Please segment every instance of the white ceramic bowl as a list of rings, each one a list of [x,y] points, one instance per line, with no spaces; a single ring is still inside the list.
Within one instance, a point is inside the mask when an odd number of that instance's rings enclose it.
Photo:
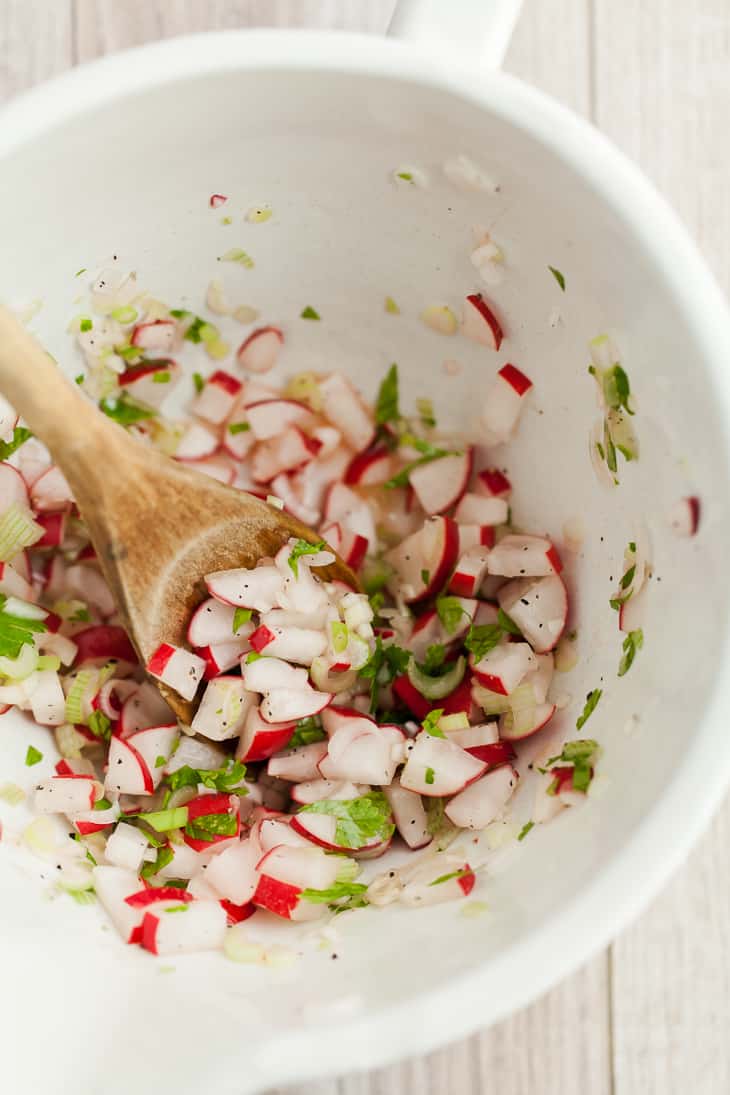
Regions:
[[[177,962],[166,977],[148,955],[121,945],[96,911],[44,901],[36,863],[11,853],[0,856],[3,921],[0,952],[6,1019],[0,1024],[4,1077],[23,1076],[14,1090],[144,1092],[162,1072],[171,1091],[243,1095],[282,1082],[368,1066],[437,1047],[522,1006],[605,944],[661,885],[709,818],[728,776],[726,638],[730,386],[726,361],[730,326],[721,296],[685,232],[643,178],[590,127],[512,78],[460,72],[402,44],[344,35],[250,32],[181,39],[104,60],[34,91],[6,110],[0,129],[0,299],[45,301],[32,326],[71,373],[76,365],[65,331],[80,286],[74,271],[101,266],[113,253],[163,299],[199,305],[219,253],[237,243],[254,253],[255,271],[236,270],[241,296],[288,329],[285,369],[330,366],[347,370],[371,396],[388,362],[399,361],[406,392],[433,397],[441,418],[468,425],[497,366],[512,359],[536,381],[516,443],[499,456],[515,481],[517,521],[562,536],[563,523],[580,514],[587,535],[567,567],[582,660],[565,684],[576,700],[560,717],[559,736],[570,736],[586,691],[602,685],[605,695],[586,729],[606,747],[600,766],[601,795],[530,834],[511,861],[479,884],[489,914],[468,920],[449,904],[415,913],[398,908],[362,913],[338,924],[337,961],[310,947],[294,967],[274,971],[234,965],[207,953]],[[614,492],[599,488],[587,457],[588,433],[596,415],[594,384],[586,374],[587,340],[606,329],[613,335],[637,396],[641,456]],[[507,257],[507,278],[494,293],[509,333],[501,354],[428,331],[416,318],[424,305],[442,300],[456,306],[476,278],[469,262],[470,225],[490,224]],[[655,574],[648,597],[645,646],[628,676],[616,679],[621,640],[608,599],[638,520],[650,527]],[[498,196],[459,192],[445,181],[440,164],[458,151],[470,154],[500,179]],[[24,781],[25,728],[8,716],[1,725],[0,768],[3,777]],[[690,492],[702,497],[702,526],[696,539],[680,540],[667,529],[671,505]],[[404,164],[421,165],[432,180],[425,190],[394,188],[389,173]],[[215,190],[235,197],[235,227],[223,227],[206,199]],[[265,226],[246,225],[240,212],[266,200],[276,216]],[[461,379],[446,379],[441,363],[450,356],[463,363]],[[306,303],[317,307],[324,321],[306,324],[296,318]],[[386,293],[397,298],[404,314],[396,320],[382,311]],[[547,264],[563,270],[568,290],[561,295]],[[563,322],[547,325],[556,305]]]

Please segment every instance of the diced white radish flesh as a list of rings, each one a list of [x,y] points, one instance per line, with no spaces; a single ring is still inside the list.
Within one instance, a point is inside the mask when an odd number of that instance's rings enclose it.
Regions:
[[[191,652],[164,642],[152,656],[145,667],[149,673],[178,692],[184,699],[192,700],[205,671],[205,661]]]
[[[210,770],[221,768],[225,765],[227,755],[223,749],[215,744],[186,734],[182,734],[175,750],[164,769],[168,774],[186,766],[190,766],[195,769]]]
[[[66,721],[65,714],[65,695],[57,672],[53,670],[42,670],[35,673],[35,684],[30,699],[31,712],[35,721],[41,725],[52,726],[60,726]]]
[[[248,711],[236,751],[236,759],[246,762],[265,760],[286,747],[294,731],[295,725],[293,721],[273,724],[266,722],[262,717],[258,706],[253,706]],[[255,696],[251,693],[247,694],[255,700]]]
[[[311,781],[319,778],[320,774],[318,765],[327,754],[327,742],[321,741],[298,747],[271,757],[268,763],[268,774],[295,782]]]
[[[112,794],[129,794],[133,795],[152,794],[154,790],[154,782],[152,774],[145,761],[130,740],[112,737],[109,747],[108,767],[105,779],[105,789]]]
[[[298,847],[280,845],[273,848],[262,857],[258,864],[258,872],[302,889],[327,889],[335,883],[339,869],[339,864],[336,859],[326,854],[324,850],[312,846]]]
[[[259,373],[267,372],[275,365],[284,337],[280,329],[273,327],[263,327],[253,331],[242,344],[237,351],[237,360],[239,365],[250,372]]]
[[[324,779],[315,779],[296,784],[292,787],[291,794],[292,800],[301,805],[305,805],[331,798],[341,800],[345,800],[360,797],[369,790],[368,786],[347,781],[336,781]]]
[[[532,382],[512,365],[506,365],[499,372],[487,395],[486,404],[481,417],[482,432],[486,444],[494,445],[506,442],[514,433],[524,402],[524,396],[532,386]]]
[[[31,502],[34,509],[44,512],[67,508],[73,500],[73,496],[69,484],[58,467],[53,466],[36,480],[31,489]]]
[[[282,688],[270,691],[263,700],[260,707],[261,714],[265,721],[272,723],[294,721],[309,717],[318,714],[333,699],[331,694],[317,691],[311,688],[303,689]]]
[[[186,904],[184,910],[176,906],[159,908],[146,913],[142,922],[142,947],[159,956],[218,949],[222,947],[227,924],[226,913],[219,903],[211,901],[195,901]]]
[[[511,618],[531,645],[536,654],[546,653],[556,646],[565,628],[568,604],[565,586],[560,577],[555,575],[534,580],[511,582],[501,588],[498,594],[499,605]]]
[[[526,576],[535,577],[559,574],[562,569],[562,563],[556,548],[549,540],[534,536],[510,534],[504,537],[489,553],[489,573],[509,578]]]
[[[473,671],[478,680],[487,688],[500,694],[509,695],[520,683],[528,672],[535,667],[535,656],[527,642],[501,642],[477,662],[471,657]]]
[[[244,661],[241,667],[242,678],[248,691],[260,693],[267,693],[275,689],[287,688],[292,689],[306,689],[308,682],[308,676],[305,669],[292,666],[282,660],[271,657],[264,657],[249,661]]]
[[[487,826],[501,811],[512,794],[517,784],[518,778],[516,771],[509,765],[505,765],[487,774],[451,799],[445,807],[446,816],[459,828],[481,829]]]
[[[258,830],[258,841],[262,854],[271,850],[275,847],[284,845],[294,847],[308,847],[306,838],[297,833],[291,826],[291,817],[287,816],[263,818],[257,822]]]
[[[507,521],[509,509],[507,501],[500,497],[487,497],[474,493],[466,493],[461,499],[454,514],[454,519],[461,524],[473,524],[481,526],[490,526],[502,524]]]
[[[263,624],[248,638],[252,648],[260,653],[283,659],[289,662],[307,666],[326,649],[327,641],[325,636],[321,631],[296,627],[269,627]]]
[[[284,578],[275,566],[265,565],[252,569],[239,568],[206,575],[205,579],[208,590],[212,596],[226,604],[253,609],[260,612],[267,612],[277,604],[277,599],[283,588]]]
[[[409,872],[400,895],[400,902],[406,906],[419,908],[461,899],[470,894],[475,884],[475,875],[468,863],[449,853],[438,857],[426,857],[416,870]]]
[[[211,423],[219,426],[231,413],[241,391],[242,383],[224,370],[217,370],[207,380],[202,390],[197,396],[192,405],[193,413]]]
[[[289,427],[298,426],[306,430],[312,428],[316,422],[316,417],[307,405],[294,400],[284,399],[270,399],[246,405],[246,419],[257,442],[277,438]]]
[[[321,717],[322,725],[329,738],[341,727],[349,725],[353,718],[362,719],[374,724],[375,720],[363,714],[355,708],[350,708],[332,704],[323,711]]]
[[[219,449],[219,442],[217,434],[200,423],[192,423],[186,427],[181,437],[175,452],[176,459],[185,462],[193,462],[202,460],[213,455]]]
[[[337,522],[344,528],[361,536],[372,544],[377,540],[372,509],[368,503],[343,483],[335,483],[331,488],[327,496],[325,507],[325,519],[331,523]]]
[[[225,604],[213,598],[209,598],[195,610],[188,625],[187,640],[192,647],[202,647],[214,644],[230,642],[234,639],[246,639],[254,629],[254,624],[250,622],[243,623],[234,631],[233,625],[235,614],[234,606]]]
[[[133,931],[140,924],[144,914],[144,909],[135,908],[126,903],[126,898],[138,891],[140,884],[135,871],[117,866],[99,865],[93,869],[94,889],[101,904],[124,942],[130,942]]]
[[[461,330],[466,337],[494,350],[499,350],[503,337],[503,332],[500,324],[494,312],[481,293],[474,293],[465,298]]]
[[[345,473],[344,481],[347,485],[372,486],[387,482],[393,474],[393,457],[387,449],[376,447],[357,454],[350,463]]]
[[[403,737],[395,740],[386,727],[380,727],[366,719],[353,719],[349,725],[341,726],[329,739],[327,756],[319,763],[319,771],[325,779],[348,781],[385,787],[391,783],[398,763],[403,759]]]
[[[508,712],[500,717],[499,726],[500,738],[505,741],[522,740],[541,730],[548,723],[555,713],[556,709],[554,704],[544,702],[533,705],[524,718],[520,719],[520,713],[514,712]]]
[[[13,432],[19,417],[10,403],[6,400],[4,396],[0,396],[0,440],[9,441],[13,438]]]
[[[159,351],[164,354],[172,352],[176,339],[176,324],[171,320],[158,319],[151,322],[137,324],[133,330],[129,340],[131,345],[147,350]]]
[[[0,512],[4,513],[13,503],[24,509],[28,509],[30,504],[29,493],[24,478],[16,468],[7,463],[0,463]]]
[[[246,689],[242,678],[234,676],[220,676],[209,681],[191,725],[194,731],[214,741],[223,741],[237,736],[241,733],[248,711],[256,705],[256,697]]]
[[[407,746],[407,759],[401,774],[400,784],[403,788],[430,797],[456,794],[482,775],[487,765],[471,755],[453,742],[423,732]]]
[[[449,582],[449,592],[464,597],[473,597],[478,593],[487,572],[489,551],[486,547],[474,547],[465,552],[459,559]]]
[[[549,688],[552,681],[554,670],[554,657],[552,653],[536,655],[536,667],[525,676],[525,683],[532,687],[536,703],[543,704],[546,700]]]
[[[339,374],[331,374],[323,380],[319,381],[319,391],[326,417],[341,433],[346,443],[356,452],[360,452],[368,448],[374,438],[375,428],[371,416],[363,404],[358,394],[347,379]]]
[[[124,702],[120,716],[120,728],[123,735],[128,735],[138,730],[153,726],[168,725],[174,720],[174,716],[170,708],[162,698],[157,688],[149,682],[144,682],[139,685],[136,691]]]
[[[390,805],[397,830],[408,846],[413,849],[425,847],[432,841],[433,837],[429,829],[427,815],[420,795],[401,786],[397,781],[383,790]]]
[[[250,841],[246,840],[232,845],[213,857],[205,870],[206,880],[215,890],[220,897],[242,906],[251,900],[255,891],[258,881],[257,863],[261,857],[259,848]]]
[[[23,600],[33,600],[33,586],[21,576],[15,568],[9,563],[0,562],[0,592],[6,596],[18,597]]]
[[[448,731],[448,740],[467,750],[496,743],[499,739],[498,726],[497,722],[487,722],[457,731]]]
[[[126,822],[121,822],[116,827],[113,833],[108,837],[104,854],[110,864],[133,872],[138,874],[143,864],[145,853],[149,846],[148,840],[142,830]]]
[[[428,520],[418,532],[406,538],[397,547],[386,553],[386,561],[394,569],[396,577],[394,581],[397,590],[406,602],[414,602],[438,592],[445,584],[457,558],[459,542],[458,537],[458,526],[449,517],[437,516]]]
[[[170,758],[179,735],[177,722],[166,725],[141,730],[125,739],[126,746],[136,750],[146,766],[151,778],[154,789],[158,786],[165,768]],[[160,760],[164,760],[164,764],[160,764]]]
[[[699,496],[688,496],[679,501],[672,507],[669,517],[670,528],[678,535],[688,537],[695,535],[699,526],[701,507]]]
[[[93,808],[95,801],[102,796],[101,784],[93,778],[84,776],[54,776],[37,784],[33,802],[35,811],[42,814],[55,813],[77,814]]]
[[[471,472],[473,459],[473,450],[468,446],[465,452],[442,457],[415,468],[410,474],[409,481],[424,511],[429,515],[440,514],[458,503],[466,489]]]

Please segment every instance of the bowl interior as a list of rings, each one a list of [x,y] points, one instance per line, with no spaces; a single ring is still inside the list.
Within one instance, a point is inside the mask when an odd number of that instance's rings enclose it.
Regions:
[[[672,257],[646,245],[627,218],[550,147],[504,114],[470,96],[391,76],[280,68],[203,74],[92,106],[15,149],[2,162],[0,298],[12,304],[43,300],[32,326],[71,376],[80,364],[66,330],[88,272],[113,263],[137,273],[140,285],[162,299],[200,312],[209,279],[222,277],[234,301],[253,305],[287,332],[281,371],[338,368],[350,374],[370,398],[391,361],[400,366],[403,402],[430,396],[440,423],[471,433],[495,369],[510,360],[532,377],[535,387],[515,441],[494,454],[515,485],[514,518],[525,530],[549,532],[560,544],[583,529],[581,547],[563,552],[581,661],[555,685],[571,701],[546,731],[557,744],[571,736],[588,690],[602,687],[604,696],[584,731],[605,746],[591,803],[499,849],[473,896],[488,903],[486,914],[470,919],[449,904],[414,913],[395,907],[340,919],[321,950],[318,929],[252,922],[251,934],[293,944],[303,957],[286,970],[237,967],[209,954],[177,961],[167,980],[147,956],[120,944],[95,910],[41,901],[45,868],[13,848],[0,861],[6,925],[0,949],[45,980],[49,953],[54,955],[48,1005],[113,998],[121,1029],[133,1032],[139,1052],[153,1052],[162,1034],[196,1028],[194,1045],[179,1046],[191,1068],[200,1044],[224,1061],[233,1043],[245,1049],[255,1081],[287,1072],[266,1057],[269,1036],[316,1028],[334,1035],[337,1024],[417,997],[505,954],[556,917],[632,839],[681,770],[681,759],[703,744],[697,721],[717,675],[726,621],[727,468],[722,414],[691,308],[666,270]],[[620,487],[601,488],[588,457],[588,435],[598,414],[594,382],[587,374],[587,341],[605,331],[612,336],[636,395],[640,460],[620,466]],[[505,254],[505,280],[486,292],[505,321],[506,339],[500,353],[428,330],[418,317],[424,306],[445,302],[458,311],[465,293],[480,284],[469,259],[474,224],[486,225]],[[645,643],[630,673],[617,678],[622,639],[609,600],[622,570],[623,549],[641,524],[648,530],[654,572],[646,600]],[[442,162],[462,151],[484,165],[500,184],[497,194],[460,191],[444,177]],[[0,737],[0,775],[23,783],[27,726],[9,714]],[[668,527],[671,505],[689,493],[703,498],[699,536],[680,540]],[[517,826],[532,814],[532,789],[526,767],[534,744],[524,746],[524,779],[513,810]],[[140,1019],[138,1000],[169,996],[175,987],[174,1010],[151,1023]],[[244,247],[256,261],[253,271],[216,261],[230,246]],[[394,185],[392,171],[412,166],[426,171],[428,186]],[[116,1035],[103,1024],[87,1067],[99,1068]],[[275,214],[266,225],[245,222],[247,208],[269,202]],[[223,1075],[220,1091],[245,1090],[249,1077]],[[23,812],[0,807],[6,829],[20,829]],[[207,207],[213,191],[231,196],[222,211]],[[298,319],[305,305],[316,307],[321,323]],[[485,1000],[475,1026],[500,1010]],[[398,301],[401,316],[385,314],[386,294]],[[563,271],[567,290],[561,292],[547,265]],[[443,370],[447,359],[459,362],[458,376]]]

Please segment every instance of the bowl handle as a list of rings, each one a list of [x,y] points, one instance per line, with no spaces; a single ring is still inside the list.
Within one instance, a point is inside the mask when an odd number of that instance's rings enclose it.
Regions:
[[[496,69],[502,64],[523,0],[410,0],[398,0],[388,30],[389,35],[419,44],[443,53],[444,47],[482,67]]]

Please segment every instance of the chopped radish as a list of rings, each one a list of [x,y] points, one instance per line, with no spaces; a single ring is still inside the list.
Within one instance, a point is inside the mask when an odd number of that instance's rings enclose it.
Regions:
[[[487,570],[489,555],[489,550],[485,547],[473,547],[459,558],[449,583],[449,591],[456,595],[464,597],[473,597],[478,593]]]
[[[230,842],[240,836],[239,798],[235,795],[223,794],[203,794],[186,803],[188,822],[182,836],[185,843],[196,851],[223,851],[221,845],[231,846]],[[236,822],[232,832],[222,832],[220,823],[229,823],[232,818]],[[196,831],[196,820],[201,830],[205,830],[205,837],[193,835]],[[209,828],[205,820],[212,818],[216,824],[213,828]]]
[[[187,642],[194,647],[200,647],[242,640],[246,639],[254,629],[254,625],[247,621],[242,623],[234,630],[235,607],[209,597],[194,612],[189,623],[187,633]]]
[[[180,905],[162,906],[146,913],[142,922],[141,943],[145,949],[156,955],[163,956],[222,948],[227,923],[226,912],[219,903],[211,901],[194,901],[181,909]]]
[[[4,563],[0,562],[0,592],[6,596],[15,597],[29,601],[33,599],[33,586],[23,578],[13,566],[9,563]]]
[[[328,523],[338,523],[341,527],[359,535],[371,544],[376,542],[376,533],[372,510],[367,501],[358,495],[350,488],[343,483],[338,482],[332,485],[327,495],[325,506],[325,518]]]
[[[239,663],[241,656],[249,650],[249,642],[242,640],[212,644],[202,647],[196,647],[194,652],[205,661],[205,668],[203,679],[207,681],[231,669]]]
[[[275,724],[267,722],[263,719],[257,706],[249,707],[236,751],[236,759],[249,763],[267,759],[286,747],[294,731],[296,725],[294,721]],[[253,693],[247,693],[253,699]]]
[[[404,788],[397,781],[384,789],[384,793],[391,807],[397,830],[410,849],[417,849],[427,846],[433,838],[428,825],[428,817],[419,794]]]
[[[316,447],[297,426],[286,430],[271,440],[257,443],[252,453],[250,466],[252,478],[258,483],[269,483],[280,474],[292,472],[314,459]]]
[[[385,448],[376,446],[355,455],[346,469],[344,479],[345,484],[352,486],[372,486],[384,483],[393,475],[393,459],[389,451]]]
[[[532,382],[512,365],[506,365],[499,372],[488,394],[481,420],[485,443],[494,445],[504,443],[510,439],[515,429],[522,409],[524,396],[532,386]]]
[[[238,905],[246,904],[252,900],[258,881],[257,863],[261,857],[259,848],[251,841],[245,840],[230,846],[212,858],[205,870],[206,880],[221,897]]]
[[[95,625],[74,633],[73,639],[77,647],[75,663],[76,667],[93,663],[101,664],[111,661],[118,661],[133,665],[137,664],[137,655],[123,628],[109,625]]]
[[[101,784],[92,777],[84,775],[68,775],[64,776],[54,776],[38,784],[34,796],[34,808],[39,813],[56,813],[77,814],[93,808],[95,801],[102,796]]]
[[[241,382],[230,374],[223,370],[216,370],[207,380],[202,390],[197,396],[192,405],[193,413],[211,423],[218,426],[231,414],[242,387]]]
[[[34,483],[31,489],[31,501],[33,508],[43,512],[67,509],[73,501],[71,490],[67,481],[58,467],[54,465],[41,475]]]
[[[284,337],[282,331],[278,328],[269,326],[256,329],[246,338],[237,351],[237,360],[239,365],[250,372],[259,373],[267,372],[275,365]]]
[[[467,296],[464,303],[462,323],[462,331],[465,336],[496,351],[500,349],[503,338],[503,331],[500,323],[489,304],[481,293],[475,293]]]
[[[505,474],[497,469],[492,468],[480,471],[477,476],[475,488],[476,493],[487,497],[504,498],[508,497],[511,493],[512,489],[511,483]]]
[[[29,492],[23,477],[17,469],[8,463],[4,462],[0,464],[0,513],[4,513],[13,503],[26,510],[30,506]]]
[[[4,396],[0,396],[0,440],[7,441],[12,440],[14,429],[18,422],[19,417],[13,408]]]
[[[503,498],[482,496],[474,493],[466,493],[462,498],[454,514],[454,519],[461,524],[473,524],[481,526],[490,526],[502,524],[508,520],[509,508],[507,503]]]
[[[670,512],[670,528],[679,535],[689,537],[696,534],[699,526],[701,509],[699,496],[689,496],[676,503]]]
[[[356,391],[347,379],[339,374],[331,374],[319,382],[318,387],[326,417],[341,433],[346,443],[356,452],[361,452],[367,449],[373,440],[375,429],[371,416],[366,409]]]
[[[58,548],[63,542],[67,519],[67,512],[63,510],[41,514],[37,514],[35,518],[36,523],[44,530],[42,538],[35,543],[34,548]]]
[[[294,627],[275,627],[271,629],[262,625],[249,636],[249,641],[254,650],[261,653],[265,650],[267,654],[297,664],[309,666],[313,660],[324,652],[327,642],[325,635],[319,630]]]
[[[369,541],[359,534],[348,529],[343,530],[338,521],[324,526],[321,530],[321,535],[332,549],[338,553],[345,563],[355,570],[359,569],[363,562],[367,553]]]
[[[133,795],[152,794],[155,788],[153,773],[142,755],[134,745],[136,734],[127,739],[123,739],[113,736],[109,744],[108,765],[105,781],[105,790],[115,794],[129,794]],[[163,771],[159,769],[155,773],[158,783]],[[140,734],[148,731],[139,731]]]
[[[175,457],[182,462],[196,462],[206,459],[214,454],[219,449],[219,440],[217,434],[200,423],[191,423],[185,429],[178,443],[175,453]]]
[[[118,378],[119,387],[138,402],[157,409],[176,386],[181,376],[181,369],[178,363],[168,358],[159,359],[128,367]]]
[[[217,208],[227,202],[228,198],[227,196],[220,194],[212,194],[209,199],[209,206],[212,208]]]
[[[470,660],[475,677],[488,689],[502,695],[510,695],[525,676],[535,665],[535,656],[527,642],[501,642],[477,662],[472,654]]]
[[[566,588],[558,574],[538,579],[519,579],[502,587],[498,594],[500,606],[512,619],[532,646],[537,655],[552,650],[556,646],[565,628],[568,605]]]
[[[522,722],[511,711],[501,716],[499,724],[500,737],[506,741],[521,740],[528,737],[542,729],[548,723],[555,713],[556,709],[555,705],[543,702],[535,705],[531,709],[529,718]]]
[[[225,604],[254,609],[259,612],[267,612],[275,606],[279,594],[283,589],[284,580],[281,573],[275,566],[266,565],[250,569],[241,568],[216,572],[205,576],[206,585],[210,594]]]
[[[411,603],[422,600],[440,591],[446,583],[456,561],[458,552],[458,526],[450,518],[439,516],[428,519],[420,531],[408,537],[386,554],[385,558],[395,571],[398,591],[405,601]]]
[[[146,666],[148,673],[177,691],[184,699],[193,700],[205,668],[204,660],[191,652],[164,642],[150,658]]]
[[[247,405],[246,418],[256,440],[263,441],[278,437],[289,427],[298,426],[304,429],[312,428],[316,420],[314,414],[306,404],[288,399],[269,399]]]
[[[386,787],[392,782],[397,765],[403,758],[403,734],[391,727],[379,727],[369,719],[355,718],[336,730],[329,740],[327,756],[319,763],[319,770],[324,779],[347,781]]]
[[[248,713],[256,706],[256,698],[252,693],[247,691],[241,677],[221,675],[208,682],[191,725],[194,731],[213,741],[223,741],[238,736],[241,732]]]
[[[177,328],[174,320],[157,319],[153,321],[137,324],[133,329],[129,340],[130,344],[146,351],[160,351],[165,355],[172,351],[176,340]]]
[[[318,691],[309,687],[301,689],[286,688],[274,689],[267,694],[261,704],[260,711],[265,721],[271,723],[278,723],[307,718],[320,713],[332,699],[331,694]]]
[[[170,708],[161,697],[157,688],[149,682],[145,681],[137,687],[136,691],[124,701],[120,715],[120,730],[123,736],[127,736],[132,733],[149,727],[169,724],[175,719]]]
[[[294,830],[304,836],[314,844],[328,851],[346,852],[355,855],[363,852],[380,850],[384,842],[376,837],[370,838],[363,844],[355,848],[337,843],[337,826],[335,817],[331,814],[311,813],[304,810],[293,816],[291,824]]]
[[[147,838],[142,830],[128,823],[122,822],[116,826],[115,830],[108,838],[105,850],[105,857],[110,864],[133,872],[137,875],[143,864],[145,854],[149,846]]]
[[[58,674],[55,670],[42,670],[35,673],[35,684],[30,699],[31,712],[35,721],[41,725],[50,726],[59,726],[66,722],[65,711],[65,695]]]
[[[549,540],[534,536],[510,534],[502,538],[489,554],[489,573],[509,578],[526,576],[535,577],[561,573],[562,562],[556,548]]]
[[[486,769],[486,765],[453,742],[421,732],[408,746],[407,759],[400,778],[401,787],[428,797],[439,797],[458,793],[481,776]]]
[[[487,774],[452,798],[445,808],[446,816],[456,825],[461,828],[481,829],[487,826],[500,812],[514,791],[518,778],[516,771],[510,766],[502,766]]]
[[[471,474],[473,459],[473,449],[468,446],[463,453],[451,454],[418,466],[410,474],[409,481],[424,511],[430,515],[442,513],[459,503],[465,491]]]
[[[289,750],[271,757],[267,768],[269,775],[295,782],[303,782],[318,779],[320,774],[318,765],[327,753],[327,743],[321,741]]]

